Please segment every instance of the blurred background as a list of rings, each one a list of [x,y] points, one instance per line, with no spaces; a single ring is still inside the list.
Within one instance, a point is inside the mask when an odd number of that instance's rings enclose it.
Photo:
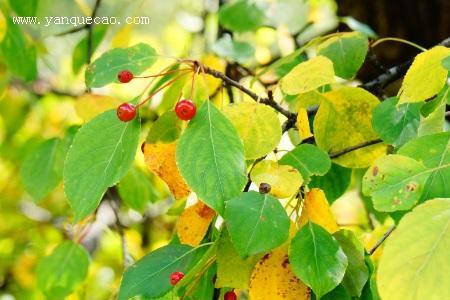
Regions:
[[[61,184],[38,202],[25,191],[21,175],[21,169],[28,155],[44,140],[55,137],[66,138],[85,122],[90,112],[83,101],[87,40],[87,31],[67,24],[16,25],[10,19],[15,16],[59,17],[90,16],[97,0],[0,0],[0,288],[0,300],[21,299],[42,299],[42,295],[36,291],[35,269],[39,259],[46,255],[59,243],[67,237],[79,236],[83,244],[91,254],[92,260],[88,280],[69,299],[113,299],[123,270],[121,231],[125,237],[126,261],[137,259],[149,251],[170,241],[181,206],[173,201],[163,181],[148,172],[144,164],[142,153],[138,151],[135,166],[115,191],[122,197],[125,203],[117,209],[114,194],[106,196],[95,216],[75,226],[71,222],[72,217]],[[246,80],[246,70],[254,70],[292,52],[317,36],[338,31],[360,30],[372,38],[392,36],[405,39],[429,48],[450,36],[450,2],[445,0],[390,1],[340,0],[265,0],[253,1],[264,10],[264,25],[250,32],[230,34],[218,21],[218,9],[228,1],[216,0],[175,0],[165,1],[143,0],[102,0],[96,16],[115,17],[122,21],[127,17],[138,17],[142,21],[149,20],[148,24],[124,24],[96,25],[93,30],[93,59],[114,47],[127,47],[140,42],[149,43],[162,56],[148,73],[156,73],[173,61],[173,57],[203,59],[206,65],[212,65],[236,80]],[[336,187],[336,194],[329,198],[340,225],[352,227],[358,232],[367,247],[371,247],[387,227],[384,216],[375,214],[364,206],[365,200],[356,190],[364,170],[346,170],[345,174],[353,179],[349,186]],[[386,42],[376,47],[356,78],[362,82],[372,79],[389,67],[405,62],[417,54],[417,49],[402,44]],[[112,85],[94,90],[96,94],[112,96],[118,103],[132,99],[145,86],[145,82],[136,81],[128,85]],[[143,141],[149,128],[160,112],[161,94],[143,113],[144,120]],[[230,97],[226,91],[220,91],[220,97]],[[11,52],[11,43],[20,50]],[[236,62],[244,71],[234,67]],[[121,221],[118,226],[117,215]]]

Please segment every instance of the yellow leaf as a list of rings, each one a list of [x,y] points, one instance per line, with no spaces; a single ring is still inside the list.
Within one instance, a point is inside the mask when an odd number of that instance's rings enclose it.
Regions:
[[[343,88],[322,94],[324,98],[314,119],[314,134],[317,145],[322,149],[331,153],[340,151],[370,141],[375,140],[379,138],[377,134],[372,127],[372,110],[379,104],[379,100],[372,94],[360,88],[348,87]],[[370,166],[375,159],[385,154],[386,148],[382,143],[351,151],[334,159],[335,162],[345,167],[352,168],[362,168]]]
[[[264,156],[273,150],[279,143],[282,135],[279,120],[276,112],[271,108],[266,105],[253,102],[240,102],[242,103],[233,104],[228,106],[223,109],[223,112],[227,118],[231,121],[238,132],[244,144],[245,156],[248,159],[255,159]]]
[[[310,299],[310,289],[294,275],[289,262],[287,251],[287,247],[284,245],[267,254],[258,262],[251,275],[249,286],[249,300],[276,300],[281,299],[286,300],[306,300]]]
[[[314,135],[311,133],[310,127],[307,110],[304,108],[300,108],[298,112],[297,119],[297,126],[299,134],[300,139],[304,140]]]
[[[323,191],[317,188],[313,188],[312,190],[307,193],[304,202],[304,204],[299,221],[299,225],[301,226],[305,225],[308,221],[310,221],[321,226],[331,233],[338,231],[339,229],[334,216],[331,211],[329,204]]]
[[[149,169],[161,178],[168,185],[169,189],[176,199],[181,199],[189,195],[190,191],[184,180],[181,176],[177,167],[175,157],[176,143],[165,144],[159,143],[154,144],[145,144],[144,149],[144,153],[145,161]]]
[[[204,56],[200,60],[202,64],[211,68],[219,71],[223,73],[225,73],[225,62],[216,56],[211,54],[209,54]],[[210,95],[214,93],[216,90],[221,84],[221,80],[214,77],[210,75],[206,74],[205,76],[201,75],[199,76],[203,78],[200,80],[205,80],[206,82],[206,86],[208,87],[208,91]]]
[[[116,109],[121,103],[121,101],[115,98],[107,96],[91,94],[88,93],[83,95],[78,98],[75,104],[75,109],[78,115],[86,122],[92,119],[98,115],[108,110],[112,109]]]
[[[251,173],[251,179],[254,183],[258,185],[262,183],[267,183],[271,185],[271,189],[270,193],[278,198],[286,198],[291,196],[296,193],[302,184],[303,183],[303,179],[300,173],[294,168],[290,166],[286,165],[279,165],[277,162],[265,160],[257,164],[253,169]]]
[[[5,35],[7,26],[6,20],[1,10],[0,12],[0,42],[2,41]]]
[[[186,244],[194,247],[199,245],[202,240],[207,232],[210,224],[213,219],[215,215],[215,211],[210,208],[200,201],[184,210],[179,219],[177,225],[177,230],[179,238],[182,244]]]
[[[295,67],[285,76],[281,80],[281,88],[283,92],[290,95],[294,95],[311,91],[316,89],[324,85],[332,83],[335,81],[334,77],[333,62],[324,56],[317,56],[303,63],[301,63]]]
[[[116,34],[112,40],[112,47],[115,48],[124,48],[129,46],[131,37],[131,32],[134,26],[134,24],[128,24],[124,26],[116,33]]]
[[[450,54],[450,49],[443,46],[437,46],[416,56],[413,63],[407,72],[403,81],[402,86],[399,92],[400,96],[399,104],[409,102],[420,102],[432,97],[440,91],[446,82],[448,71],[442,66],[441,61]]]

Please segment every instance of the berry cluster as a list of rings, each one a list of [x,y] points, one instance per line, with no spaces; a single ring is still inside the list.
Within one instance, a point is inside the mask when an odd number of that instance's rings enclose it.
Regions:
[[[130,103],[122,103],[117,109],[117,116],[120,120],[124,122],[128,122],[134,119],[137,112],[137,108],[143,104],[151,98],[155,94],[152,94],[145,100],[135,106]],[[192,119],[196,114],[196,107],[194,103],[190,100],[185,99],[178,102],[175,107],[175,111],[177,116],[182,120],[187,121]],[[148,78],[146,77],[135,77],[132,72],[127,70],[123,70],[118,73],[117,77],[120,83],[128,83],[135,78]],[[149,77],[160,76],[168,73],[162,73],[157,75],[151,76],[147,76]],[[155,91],[155,93],[163,88],[169,84],[166,84],[160,88]]]

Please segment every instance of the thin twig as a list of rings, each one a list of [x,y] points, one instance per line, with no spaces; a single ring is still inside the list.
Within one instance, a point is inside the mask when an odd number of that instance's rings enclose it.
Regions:
[[[330,158],[336,158],[343,155],[356,150],[373,145],[377,144],[382,143],[382,140],[380,139],[375,139],[377,140],[373,140],[369,141],[353,146],[343,149],[342,150],[330,153]]]
[[[377,241],[377,242],[369,251],[369,255],[372,255],[379,247],[390,235],[394,230],[397,227],[394,225],[390,227],[387,232],[383,235],[381,239]]]
[[[92,24],[87,24],[88,35],[87,42],[87,64],[89,65],[91,62],[92,57],[93,53],[93,33],[94,23],[90,23]],[[91,16],[92,21],[96,16],[97,13],[100,6],[101,0],[96,0],[96,2],[93,10]]]

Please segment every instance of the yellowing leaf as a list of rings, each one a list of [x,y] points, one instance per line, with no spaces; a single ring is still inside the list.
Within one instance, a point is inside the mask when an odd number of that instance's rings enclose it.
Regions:
[[[281,246],[263,257],[257,264],[252,273],[249,286],[249,298],[252,300],[282,300],[306,300],[310,299],[310,289],[294,275],[289,262],[286,246]]]
[[[128,24],[124,26],[123,26],[116,34],[112,40],[112,47],[117,48],[123,48],[128,47],[130,42],[131,36],[131,32],[134,26],[134,24]]]
[[[75,109],[78,115],[86,122],[92,119],[98,115],[108,110],[117,108],[121,103],[121,101],[115,98],[107,96],[91,94],[88,93],[83,95],[78,98],[75,104]]]
[[[186,244],[194,247],[199,245],[202,240],[207,232],[209,226],[215,215],[215,211],[210,208],[200,201],[197,202],[197,203],[185,209],[181,215],[178,221],[177,226],[177,230],[179,238],[182,244]]]
[[[300,139],[304,140],[314,135],[311,133],[310,127],[307,110],[304,108],[300,108],[298,112],[297,119],[297,126],[299,134]]]
[[[278,198],[286,198],[291,196],[296,193],[302,184],[303,183],[303,179],[299,172],[294,168],[290,166],[286,165],[279,165],[277,162],[265,160],[256,165],[253,169],[251,173],[251,179],[254,183],[258,185],[262,183],[267,183],[271,185],[271,189],[270,193]]]
[[[379,101],[374,95],[360,88],[349,87],[346,87],[323,94],[324,98],[315,117],[314,124],[314,134],[318,147],[331,153],[340,151],[370,141],[378,139],[378,134],[373,130],[371,122],[373,109],[378,105]],[[349,152],[334,159],[334,162],[348,168],[362,168],[370,166],[375,159],[385,154],[385,146],[381,144],[374,145],[365,147]]]
[[[209,54],[204,56],[200,60],[202,64],[211,68],[219,71],[223,73],[225,73],[225,62],[216,56],[211,54]],[[205,80],[206,82],[206,86],[208,87],[208,91],[210,95],[215,92],[215,91],[221,84],[221,80],[214,77],[206,74],[205,76],[201,75],[200,74],[201,81]]]
[[[335,81],[334,76],[333,63],[327,58],[323,56],[317,56],[303,63],[301,63],[294,68],[285,76],[281,80],[281,88],[284,93],[292,95],[308,92],[316,89],[324,85],[332,83]]]
[[[0,42],[2,41],[5,35],[7,26],[5,17],[4,16],[1,10],[0,13]]]
[[[328,232],[333,233],[339,230],[339,228],[336,222],[335,218],[330,209],[329,204],[323,191],[317,188],[313,188],[312,190],[307,193],[304,202],[304,204],[299,221],[300,226],[305,225],[308,221],[308,220],[325,228]]]
[[[189,195],[190,191],[184,180],[181,176],[178,170],[175,159],[176,143],[165,144],[159,143],[154,144],[145,144],[144,153],[145,161],[149,169],[161,178],[168,185],[169,189],[176,199],[180,199]]]
[[[407,72],[403,81],[402,86],[399,92],[400,96],[399,104],[407,102],[421,102],[437,94],[445,84],[448,72],[441,64],[442,60],[450,54],[450,49],[443,46],[437,46],[433,48],[417,55],[413,63]]]
[[[271,108],[265,105],[253,102],[240,102],[242,103],[235,104],[225,107],[223,112],[228,119],[232,122],[244,144],[245,156],[248,159],[255,159],[264,156],[273,150],[278,144],[281,138],[281,134],[280,123],[276,112]]]

